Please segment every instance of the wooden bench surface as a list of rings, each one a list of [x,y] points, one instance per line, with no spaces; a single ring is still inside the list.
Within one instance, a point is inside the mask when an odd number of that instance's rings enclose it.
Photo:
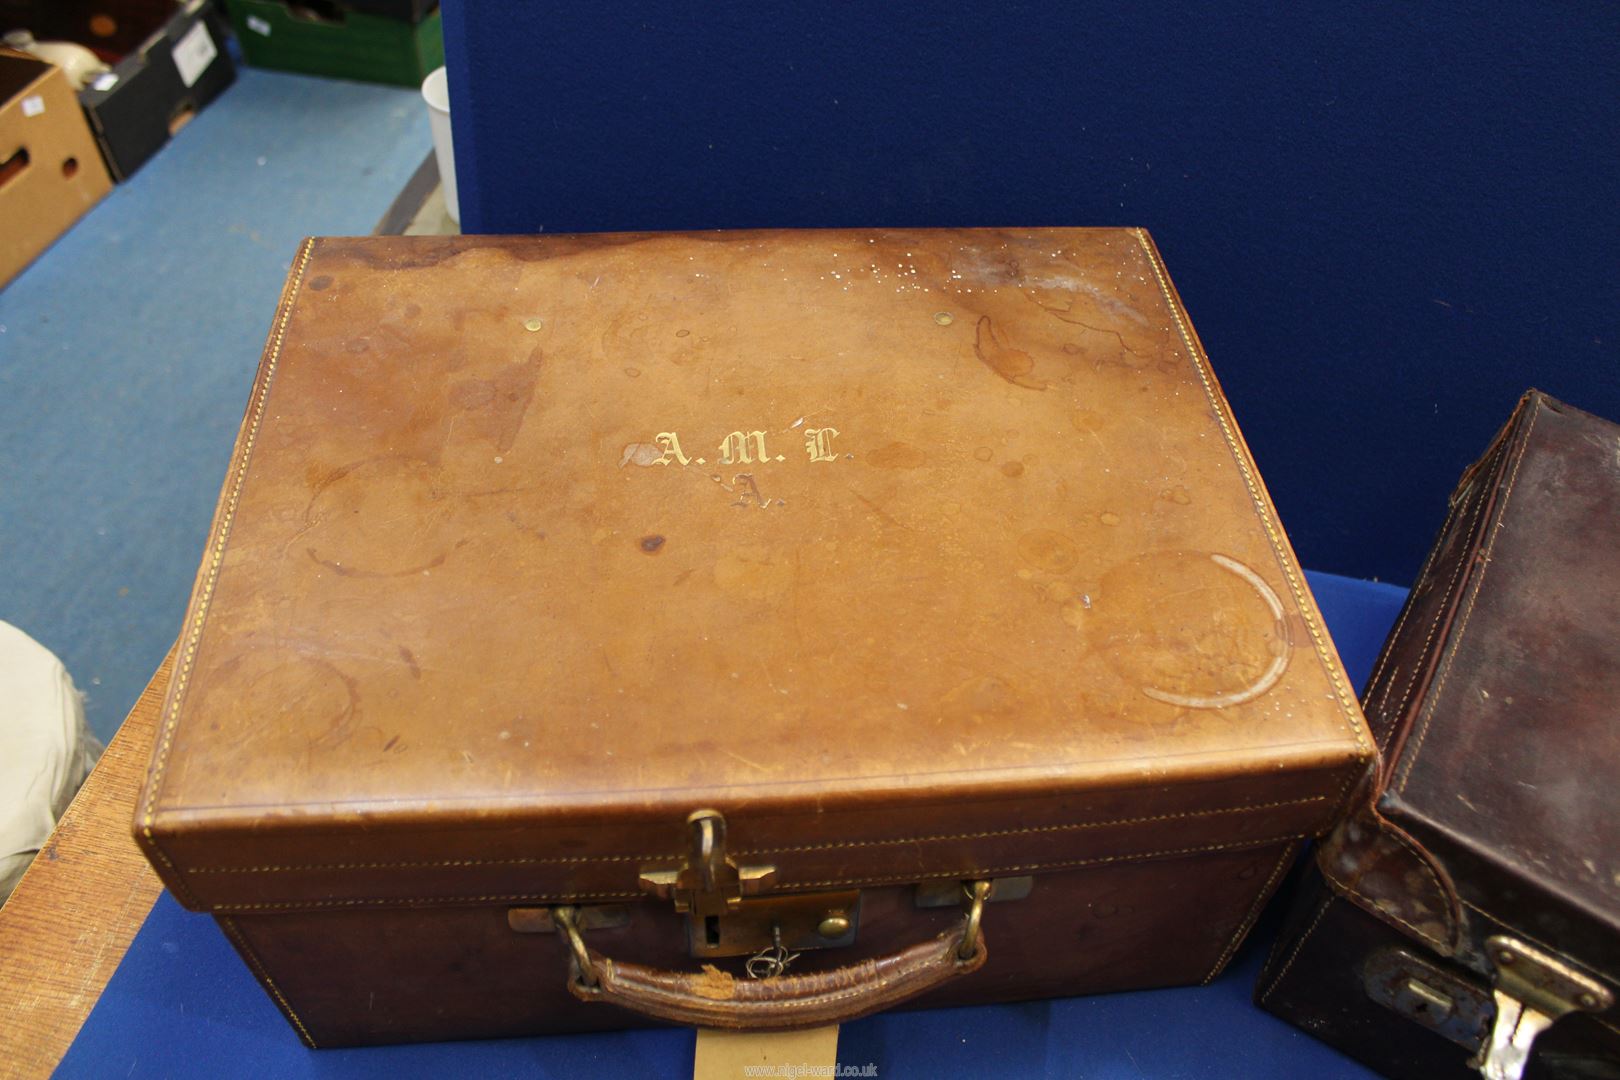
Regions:
[[[132,838],[130,828],[137,796],[145,773],[174,658],[171,650],[41,851],[0,911],[0,1075],[29,1077],[49,1075],[68,1049],[163,888]]]

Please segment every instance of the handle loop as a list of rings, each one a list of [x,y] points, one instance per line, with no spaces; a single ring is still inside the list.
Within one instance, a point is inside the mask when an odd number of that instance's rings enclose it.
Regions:
[[[570,948],[568,990],[583,1001],[606,1001],[656,1019],[692,1026],[739,1030],[778,1030],[846,1022],[908,1000],[957,977],[980,969],[988,956],[981,921],[991,882],[978,880],[965,887],[970,907],[961,927],[895,953],[824,972],[753,980],[739,979],[708,964],[698,973],[675,972],[612,960],[589,948],[580,932],[575,907],[554,907],[553,920],[567,937]]]

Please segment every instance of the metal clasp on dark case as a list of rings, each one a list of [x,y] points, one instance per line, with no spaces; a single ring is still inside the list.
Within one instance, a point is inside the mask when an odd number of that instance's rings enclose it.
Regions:
[[[1370,999],[1448,1039],[1472,1053],[1480,1050],[1489,1027],[1492,1007],[1490,994],[1465,979],[1403,948],[1387,948],[1374,952],[1363,967],[1364,987]]]
[[[1613,1005],[1613,995],[1607,988],[1559,959],[1513,936],[1495,935],[1486,940],[1487,954],[1496,972],[1494,991],[1496,1014],[1489,1040],[1472,1062],[1488,1080],[1519,1080],[1528,1061],[1536,1038],[1553,1023],[1572,1012],[1603,1012]]]
[[[1537,1037],[1557,1020],[1576,1011],[1601,1012],[1613,1005],[1613,996],[1606,988],[1556,958],[1514,937],[1499,934],[1487,940],[1487,949],[1496,977],[1491,991],[1403,948],[1382,949],[1369,958],[1362,972],[1368,997],[1474,1053],[1470,1064],[1491,1080],[1520,1080]]]

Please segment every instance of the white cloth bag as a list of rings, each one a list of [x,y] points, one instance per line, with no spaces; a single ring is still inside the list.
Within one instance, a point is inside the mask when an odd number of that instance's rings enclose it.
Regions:
[[[0,902],[7,898],[99,757],[102,747],[86,727],[82,698],[64,667],[51,652],[12,625],[0,621]]]

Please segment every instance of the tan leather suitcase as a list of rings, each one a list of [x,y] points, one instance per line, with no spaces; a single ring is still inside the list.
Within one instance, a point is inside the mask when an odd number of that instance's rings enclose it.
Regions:
[[[1138,229],[316,239],[299,251],[274,323],[196,586],[136,832],[168,887],[189,907],[212,913],[303,1038],[316,1046],[605,1028],[651,1021],[762,1028],[831,1023],[893,1005],[1001,1000],[1199,982],[1223,968],[1302,840],[1330,826],[1371,760],[1371,739],[1262,484],[1151,241]]]

